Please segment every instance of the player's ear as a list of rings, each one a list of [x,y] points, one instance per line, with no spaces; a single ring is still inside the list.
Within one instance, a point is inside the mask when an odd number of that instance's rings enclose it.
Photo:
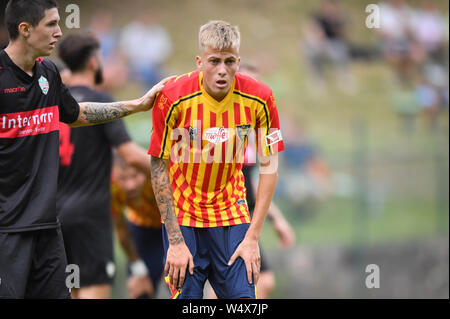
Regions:
[[[196,56],[195,60],[196,59],[197,68],[198,68],[200,69],[202,65],[202,60],[200,56]]]
[[[27,22],[21,22],[18,27],[19,34],[21,34],[24,38],[28,38],[30,36],[32,25]]]
[[[92,70],[99,70],[97,69],[101,66],[99,66],[99,62],[96,56],[94,55],[93,55],[89,58],[88,63],[88,68]]]

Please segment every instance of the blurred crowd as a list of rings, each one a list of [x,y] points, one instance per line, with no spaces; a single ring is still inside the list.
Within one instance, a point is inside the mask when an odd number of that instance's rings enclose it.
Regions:
[[[326,73],[327,67],[333,71],[334,79],[336,83],[343,91],[351,94],[355,92],[356,88],[355,80],[350,68],[351,56],[351,47],[348,39],[346,17],[340,2],[332,0],[322,0],[317,10],[311,13],[310,17],[302,27],[302,37],[300,43],[300,49],[303,57],[309,68],[313,83],[312,87],[315,92],[325,93],[326,86]]]
[[[385,60],[395,72],[400,86],[400,94],[397,98],[396,106],[398,111],[407,115],[413,114],[424,111],[428,126],[432,129],[436,128],[436,122],[439,112],[449,107],[449,96],[448,67],[449,53],[448,12],[444,15],[436,5],[436,1],[426,0],[420,0],[418,7],[411,7],[406,0],[390,0],[380,4],[381,10],[381,27],[378,34],[381,51]],[[407,99],[409,94],[411,98]]]
[[[165,28],[158,23],[157,16],[149,11],[143,11],[137,17],[122,28],[118,28],[113,23],[113,13],[105,10],[94,13],[91,17],[91,22],[86,29],[93,33],[99,40],[101,45],[103,81],[99,89],[113,93],[129,84],[136,84],[140,86],[143,93],[167,75],[166,64],[172,53],[172,43],[170,35]],[[0,47],[6,46],[8,42],[6,30],[0,25]],[[54,61],[62,71],[66,66],[55,57]]]
[[[448,64],[449,56],[449,35],[448,31],[449,15],[441,11],[435,0],[421,0],[415,8],[406,0],[389,0],[379,3],[380,23],[379,28],[375,28],[377,43],[374,47],[353,43],[348,36],[348,31],[352,26],[346,12],[343,1],[331,0],[322,0],[317,10],[311,14],[310,18],[302,28],[303,34],[300,44],[301,52],[310,72],[313,83],[313,92],[325,93],[326,85],[326,70],[330,70],[334,75],[336,85],[346,93],[353,94],[357,92],[356,82],[349,62],[358,59],[382,59],[391,69],[395,77],[396,91],[392,98],[392,103],[396,111],[402,116],[406,132],[411,133],[413,127],[412,122],[418,114],[423,113],[429,128],[435,129],[438,116],[442,110],[448,110],[449,102]]]
[[[112,13],[104,10],[93,14],[91,21],[90,30],[97,35],[100,41],[104,64],[104,76],[105,80],[103,88],[108,91],[112,91],[124,85],[128,81],[139,83],[142,87],[142,91],[144,92],[162,79],[166,75],[165,66],[172,52],[172,42],[169,34],[165,28],[158,23],[157,15],[149,11],[143,11],[138,15],[136,19],[130,22],[121,29],[117,29],[112,23],[113,19]]]

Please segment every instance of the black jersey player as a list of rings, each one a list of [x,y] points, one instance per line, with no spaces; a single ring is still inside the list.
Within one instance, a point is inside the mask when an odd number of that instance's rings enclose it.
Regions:
[[[52,0],[10,0],[5,11],[5,20],[10,40],[7,49],[0,51],[0,298],[66,298],[70,296],[65,280],[66,256],[59,224],[56,217],[56,197],[59,157],[59,121],[75,126],[91,125],[108,122],[136,112],[148,110],[152,107],[155,95],[162,88],[164,81],[160,82],[139,99],[113,103],[78,103],[63,84],[54,64],[40,57],[50,55],[62,34],[59,24],[59,15],[56,2]]]

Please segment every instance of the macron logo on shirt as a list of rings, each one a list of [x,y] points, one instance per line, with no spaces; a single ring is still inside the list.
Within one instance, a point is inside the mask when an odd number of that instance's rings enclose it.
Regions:
[[[0,138],[15,138],[34,135],[45,134],[59,129],[59,110],[57,105],[49,107],[37,109],[30,111],[5,114],[0,114]]]
[[[15,93],[24,92],[26,91],[25,87],[19,86],[15,88],[5,88],[4,91],[5,94]]]

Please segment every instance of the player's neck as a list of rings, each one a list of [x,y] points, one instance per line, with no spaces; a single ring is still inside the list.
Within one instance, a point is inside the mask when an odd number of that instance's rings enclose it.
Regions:
[[[25,72],[31,76],[33,75],[33,69],[36,62],[37,57],[32,51],[27,49],[25,45],[19,40],[11,41],[5,50],[11,60],[20,68]]]
[[[96,88],[95,79],[95,75],[88,71],[84,71],[82,72],[77,72],[73,73],[70,77],[70,86],[84,86],[92,88]]]

